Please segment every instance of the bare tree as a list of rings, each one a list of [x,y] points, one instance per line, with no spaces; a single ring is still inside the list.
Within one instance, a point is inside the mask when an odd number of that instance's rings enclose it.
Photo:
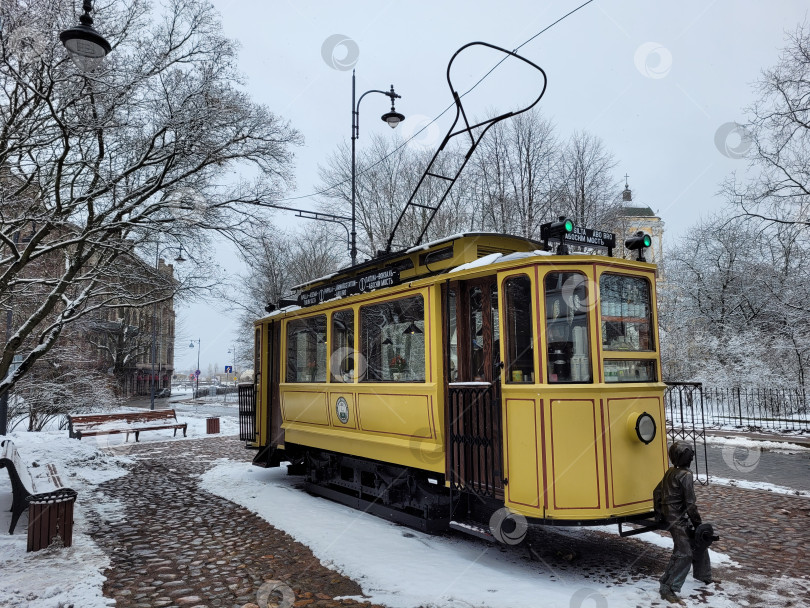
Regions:
[[[433,151],[418,151],[403,145],[402,139],[372,135],[356,156],[356,217],[358,236],[358,250],[369,258],[376,256],[378,250],[383,249],[398,217],[416,186],[432,155]],[[320,205],[323,210],[351,216],[351,163],[350,148],[344,144],[330,156],[319,172],[321,178],[324,202]],[[434,218],[427,234],[428,239],[453,233],[469,222],[469,212],[464,202],[463,187],[456,187]],[[424,209],[405,218],[398,231],[398,241],[393,247],[400,248],[411,246],[427,220],[428,210]],[[424,205],[436,204],[438,184],[426,183],[418,192],[415,201]]]
[[[741,148],[751,143],[749,172],[750,178],[740,180],[734,175],[726,182],[723,189],[729,201],[738,205],[744,214],[772,223],[794,224],[806,228],[810,225],[810,26],[802,23],[788,37],[788,45],[783,49],[776,65],[763,71],[756,85],[758,100],[747,109],[750,118],[742,134]]]
[[[231,287],[230,294],[237,293],[236,299],[241,311],[240,315],[241,335],[245,336],[239,351],[252,352],[252,332],[253,322],[266,314],[265,307],[268,303],[276,304],[281,299],[290,295],[294,286],[335,271],[346,252],[345,233],[335,235],[326,224],[312,222],[294,232],[286,232],[275,229],[261,231],[251,239],[246,275],[239,277],[237,284]]]
[[[0,393],[5,393],[43,358],[69,324],[104,307],[144,306],[173,297],[177,289],[200,280],[204,273],[190,271],[177,283],[140,291],[120,289],[130,281],[144,282],[141,267],[136,276],[126,276],[135,256],[160,256],[160,245],[183,244],[193,260],[204,262],[209,233],[218,232],[239,245],[246,234],[265,221],[264,207],[281,193],[290,179],[291,147],[301,141],[297,132],[263,106],[253,103],[239,87],[235,43],[223,37],[217,13],[203,0],[170,0],[153,11],[151,1],[127,0],[96,7],[96,24],[113,43],[113,51],[92,74],[77,71],[54,34],[54,24],[61,29],[76,24],[71,4],[56,0],[33,3],[11,0],[0,5],[3,28],[0,51],[0,306],[19,317],[7,334],[0,361]],[[232,181],[237,167],[251,167],[252,181]],[[9,373],[15,352],[25,355],[16,373]],[[27,297],[30,308],[21,305]]]
[[[475,195],[475,222],[480,229],[520,235],[528,237],[539,237],[539,225],[550,220],[555,210],[552,205],[561,152],[552,124],[535,111],[520,115],[507,122],[495,124],[476,151],[468,180]]]
[[[581,226],[608,226],[612,224],[615,209],[618,205],[619,184],[611,174],[617,163],[613,155],[608,151],[600,138],[584,131],[573,134],[564,147],[561,158],[559,176],[557,182],[558,209]]]

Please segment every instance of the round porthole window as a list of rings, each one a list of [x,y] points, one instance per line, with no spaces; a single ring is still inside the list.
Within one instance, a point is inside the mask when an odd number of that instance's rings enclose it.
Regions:
[[[657,428],[654,418],[648,413],[644,412],[636,418],[635,429],[638,439],[645,444],[651,443],[655,437]]]

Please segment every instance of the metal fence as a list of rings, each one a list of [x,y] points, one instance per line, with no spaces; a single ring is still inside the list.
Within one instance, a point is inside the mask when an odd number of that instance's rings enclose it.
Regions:
[[[807,391],[804,387],[784,388],[709,388],[703,387],[703,396],[707,419],[713,424],[717,424],[764,429],[775,429],[789,431],[810,430],[810,411]]]
[[[705,435],[706,420],[702,385],[698,383],[681,383],[667,382],[667,387],[665,393],[665,401],[668,442],[682,441],[692,444],[695,455],[692,466],[697,481],[705,486],[708,482],[708,456]]]
[[[192,398],[196,399],[205,397],[223,395],[236,394],[238,391],[238,386],[231,386],[210,385],[206,386],[202,386],[198,389],[193,389]]]
[[[751,429],[769,429],[787,431],[810,430],[810,405],[808,392],[803,387],[783,388],[752,387],[744,388],[727,388],[707,387],[699,383],[667,383],[668,422],[677,426],[692,424],[693,413],[690,404],[699,402],[703,424],[714,425],[725,425]]]

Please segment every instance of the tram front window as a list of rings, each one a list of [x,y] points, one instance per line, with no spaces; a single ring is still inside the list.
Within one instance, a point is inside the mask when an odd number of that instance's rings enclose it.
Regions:
[[[425,382],[425,368],[424,303],[420,295],[362,307],[360,311],[361,353],[366,364],[365,375],[360,369],[361,381],[368,382]]]
[[[570,273],[550,272],[544,279],[545,293],[548,380],[549,383],[592,383],[588,327],[588,287],[586,277],[580,273]]]
[[[602,345],[605,352],[654,352],[651,296],[650,283],[646,278],[605,273],[600,277],[601,321]],[[605,383],[624,382],[650,382],[657,380],[656,363],[653,359],[638,358],[615,359],[611,358],[604,361]]]
[[[605,350],[614,351],[653,351],[651,314],[652,312],[649,282],[644,278],[604,273],[600,278],[600,284],[602,345]]]
[[[508,278],[504,284],[505,311],[506,367],[506,382],[511,383],[532,383],[534,379],[534,343],[532,323],[532,312],[531,281],[527,275]]]

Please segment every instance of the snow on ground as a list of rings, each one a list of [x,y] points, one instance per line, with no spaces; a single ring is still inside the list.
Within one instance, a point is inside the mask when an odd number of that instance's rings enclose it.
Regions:
[[[712,435],[706,434],[706,441],[707,445],[717,445],[730,446],[758,450],[763,450],[789,454],[806,453],[810,452],[810,448],[792,443],[787,443],[779,441],[758,440],[740,436],[728,436]],[[788,442],[792,436],[786,436],[785,438]]]
[[[284,469],[261,469],[223,460],[202,477],[202,487],[208,491],[245,506],[312,549],[321,562],[358,582],[370,601],[396,608],[417,606],[513,608],[604,606],[624,606],[647,605],[659,601],[658,581],[653,578],[632,582],[601,585],[581,574],[553,572],[546,565],[526,560],[524,551],[513,548],[502,551],[502,547],[460,535],[434,536],[412,530],[327,500],[311,496],[295,487],[301,481],[287,476]],[[736,607],[737,603],[724,594],[741,588],[724,583],[724,591],[712,596],[712,607]],[[695,603],[703,586],[691,579],[684,585],[683,596],[689,605]],[[651,542],[669,548],[672,542],[655,534]],[[713,563],[734,564],[726,556],[713,553]]]
[[[20,517],[13,535],[8,534],[11,518],[11,485],[5,469],[0,469],[0,573],[0,605],[4,608],[56,608],[73,605],[77,608],[98,608],[114,605],[114,600],[102,596],[103,574],[111,562],[89,536],[90,522],[115,520],[122,511],[119,501],[97,489],[99,484],[126,474],[132,461],[127,455],[126,445],[134,445],[134,437],[125,445],[123,435],[88,437],[80,441],[68,438],[68,430],[50,430],[37,433],[15,431],[4,437],[12,439],[27,463],[54,464],[63,484],[79,492],[74,509],[73,544],[68,548],[27,552],[27,511]],[[188,423],[188,439],[197,439],[206,436],[206,415],[185,412],[178,415],[178,421]],[[139,443],[183,441],[182,432],[174,439],[171,430],[142,432]],[[237,417],[222,416],[220,420],[221,433],[231,435],[239,433]],[[92,495],[92,501],[82,499]]]
[[[357,580],[369,598],[395,608],[417,606],[517,608],[542,605],[552,607],[661,605],[654,577],[635,582],[601,584],[578,572],[552,572],[546,565],[526,560],[523,549],[493,545],[457,534],[440,536],[423,534],[310,495],[295,487],[301,480],[286,476],[284,469],[263,469],[223,460],[201,479],[206,490],[245,506],[310,547],[324,564]],[[100,483],[126,474],[131,461],[122,435],[71,440],[66,430],[37,433],[13,432],[10,436],[29,462],[54,463],[65,485],[78,491],[72,548],[26,553],[27,514],[22,515],[14,535],[3,534],[10,524],[11,489],[7,474],[0,473],[0,606],[13,608],[104,607],[114,603],[102,595],[103,573],[110,562],[89,536],[91,522],[116,520],[122,512],[120,501],[96,488]],[[189,423],[188,440],[206,437],[205,418],[212,405],[178,404],[178,419]],[[736,606],[729,596],[743,593],[740,587],[724,582],[723,589],[712,596],[711,605],[722,608]],[[703,586],[689,578],[682,593],[688,605],[698,606]],[[165,430],[141,434],[141,443],[184,440]],[[234,415],[220,415],[221,433],[235,435],[239,429],[234,407]],[[635,537],[669,549],[672,541],[653,532]],[[712,552],[712,563],[736,566],[727,556]],[[599,532],[614,533],[615,527],[604,527]],[[762,447],[761,442],[753,442],[750,447]],[[785,579],[784,586],[789,589],[792,581]],[[770,484],[749,484],[761,488]],[[81,499],[92,494],[92,500]]]
[[[727,485],[747,489],[762,490],[772,492],[778,494],[785,494],[795,496],[802,496],[806,497],[810,496],[810,492],[773,484],[766,482],[751,481],[745,480],[724,478],[711,475],[710,480],[711,484]]]

